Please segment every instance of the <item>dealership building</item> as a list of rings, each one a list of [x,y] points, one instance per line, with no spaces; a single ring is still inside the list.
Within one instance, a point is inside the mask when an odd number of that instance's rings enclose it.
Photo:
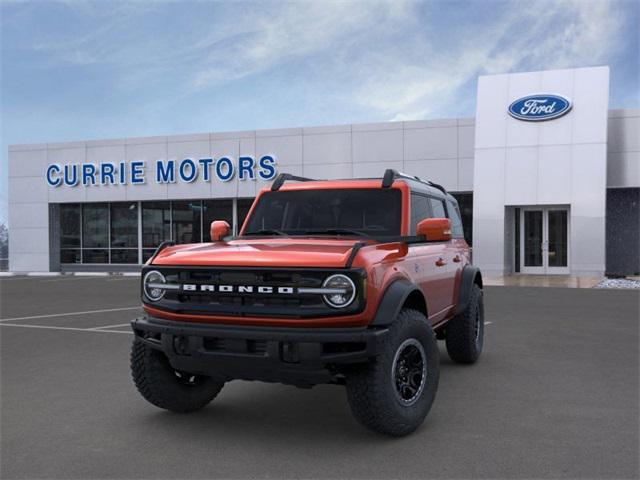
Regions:
[[[579,276],[640,274],[640,109],[609,110],[609,67],[584,68],[481,76],[478,80],[475,118],[444,119],[132,138],[9,146],[9,269],[14,272],[71,271],[121,271],[138,269],[164,239],[182,243],[209,241],[209,222],[218,219],[227,220],[237,233],[255,195],[281,172],[312,178],[327,179],[382,176],[389,167],[442,185],[458,199],[465,226],[465,236],[473,248],[473,261],[488,275],[531,274],[567,274]]]

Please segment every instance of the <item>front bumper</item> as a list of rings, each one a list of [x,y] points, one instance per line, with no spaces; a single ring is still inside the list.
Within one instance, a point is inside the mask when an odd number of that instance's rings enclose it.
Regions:
[[[378,354],[388,329],[352,328],[295,328],[216,325],[169,321],[145,315],[130,322],[137,339],[165,354],[174,369],[196,374],[222,376],[228,379],[257,380],[307,386],[320,383],[329,383],[337,381],[347,365],[367,362]]]

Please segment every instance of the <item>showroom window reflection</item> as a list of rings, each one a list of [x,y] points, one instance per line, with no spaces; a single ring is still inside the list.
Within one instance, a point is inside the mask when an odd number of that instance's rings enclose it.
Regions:
[[[209,226],[213,220],[224,220],[234,227],[234,232],[238,231],[254,199],[222,199],[216,200],[167,201],[147,202],[123,202],[80,204],[60,204],[60,263],[65,264],[136,264],[145,262],[163,241],[173,241],[177,243],[194,243],[210,241]]]
[[[153,253],[159,244],[166,240],[171,240],[171,202],[166,201],[162,202],[142,202],[142,249],[143,261],[146,261]]]

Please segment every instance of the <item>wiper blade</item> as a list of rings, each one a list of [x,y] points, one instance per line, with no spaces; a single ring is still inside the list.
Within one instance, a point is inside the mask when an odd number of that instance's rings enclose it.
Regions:
[[[271,235],[288,236],[288,234],[282,231],[274,229],[263,229],[259,230],[250,232],[245,232],[244,235]]]
[[[311,234],[309,235],[317,234],[340,235],[344,235],[369,236],[365,233],[360,231],[350,229],[338,228],[330,228],[332,229],[319,230],[305,231],[304,234]]]

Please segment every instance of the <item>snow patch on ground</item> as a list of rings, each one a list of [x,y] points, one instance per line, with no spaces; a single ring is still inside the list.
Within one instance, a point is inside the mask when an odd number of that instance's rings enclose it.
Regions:
[[[597,289],[640,289],[640,281],[636,280],[628,279],[605,279],[593,287]]]

